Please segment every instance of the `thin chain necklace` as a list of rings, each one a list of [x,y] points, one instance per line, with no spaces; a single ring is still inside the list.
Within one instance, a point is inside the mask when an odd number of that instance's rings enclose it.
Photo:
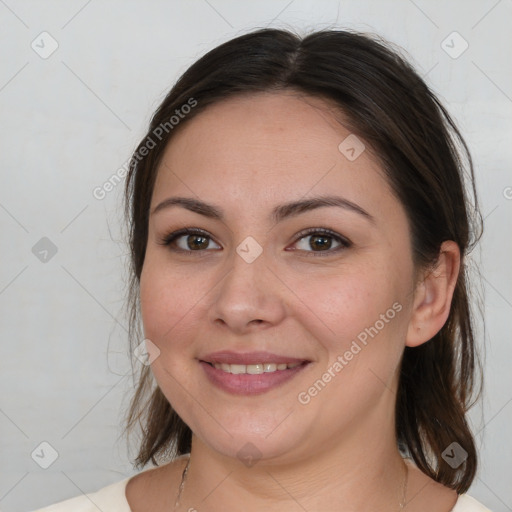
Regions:
[[[408,467],[405,461],[403,461],[405,471],[404,482],[402,488],[402,494],[399,506],[400,511],[404,509],[406,505],[406,500],[408,483],[409,471]]]
[[[189,455],[187,463],[183,471],[179,488],[173,512],[176,512],[180,502],[181,497],[185,484],[188,471],[189,470],[191,457]],[[409,473],[408,468],[406,463],[404,462],[405,473],[403,486],[402,487],[402,494],[399,505],[399,512],[405,508],[408,483],[408,479]]]
[[[191,457],[189,455],[187,463],[183,471],[177,497],[175,503],[175,505],[173,511],[176,512],[177,509],[180,503],[180,499],[183,491],[186,479],[187,474],[189,469]]]

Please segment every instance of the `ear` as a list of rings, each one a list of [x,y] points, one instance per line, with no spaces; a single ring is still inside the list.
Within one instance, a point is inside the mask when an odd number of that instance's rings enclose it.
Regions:
[[[434,268],[429,268],[416,286],[413,309],[411,315],[406,338],[406,345],[412,347],[418,346],[428,341],[439,332],[445,323],[449,315],[452,299],[460,268],[460,249],[454,241],[444,241],[441,246],[438,260]]]

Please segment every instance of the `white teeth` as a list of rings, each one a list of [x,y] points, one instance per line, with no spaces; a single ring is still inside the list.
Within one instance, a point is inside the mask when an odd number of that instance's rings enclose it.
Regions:
[[[264,371],[263,364],[256,364],[254,365],[247,365],[247,373],[250,374],[262,374]]]
[[[229,372],[233,374],[240,374],[247,373],[247,368],[245,365],[233,364],[229,366],[231,367],[230,368]]]
[[[284,370],[296,367],[303,363],[297,362],[295,363],[282,363],[278,364],[272,363],[263,363],[247,365],[237,364],[213,363],[213,366],[228,373],[237,374],[251,374],[253,375],[265,373],[271,373],[280,370]]]

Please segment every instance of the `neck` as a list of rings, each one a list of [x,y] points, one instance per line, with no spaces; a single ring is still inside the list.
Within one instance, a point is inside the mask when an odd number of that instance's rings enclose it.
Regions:
[[[393,512],[399,511],[403,493],[407,469],[397,449],[394,434],[394,423],[390,420],[387,428],[369,431],[360,425],[350,434],[344,433],[344,439],[334,439],[327,445],[310,450],[309,455],[298,456],[293,460],[261,459],[249,467],[237,459],[219,454],[194,435],[192,441],[191,459],[179,510],[217,511],[226,509],[226,504],[233,509],[242,509],[248,512],[259,511],[264,507],[267,511],[326,510],[347,510]]]

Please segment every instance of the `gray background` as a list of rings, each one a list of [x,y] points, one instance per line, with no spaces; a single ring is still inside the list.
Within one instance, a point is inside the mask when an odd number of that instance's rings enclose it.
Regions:
[[[438,1],[416,0],[378,1],[275,1],[241,2],[222,0],[162,1],[141,2],[114,0],[34,1],[0,0],[0,61],[1,157],[0,220],[2,249],[0,271],[1,350],[0,357],[0,508],[3,512],[28,510],[99,488],[133,474],[125,441],[120,436],[122,418],[132,390],[123,302],[126,277],[126,250],[122,236],[121,184],[100,201],[92,193],[122,167],[143,134],[151,114],[175,80],[200,55],[220,43],[253,28],[270,25],[308,29],[338,26],[377,32],[406,49],[412,61],[457,120],[474,156],[486,232],[473,260],[481,262],[481,295],[486,331],[480,325],[480,338],[487,346],[484,404],[471,413],[481,453],[481,469],[470,493],[496,511],[512,510],[511,374],[512,346],[510,342],[512,297],[510,256],[512,199],[512,126],[511,0]],[[53,448],[59,456],[46,470],[39,466],[49,462]],[[59,47],[49,56],[53,44]]]

